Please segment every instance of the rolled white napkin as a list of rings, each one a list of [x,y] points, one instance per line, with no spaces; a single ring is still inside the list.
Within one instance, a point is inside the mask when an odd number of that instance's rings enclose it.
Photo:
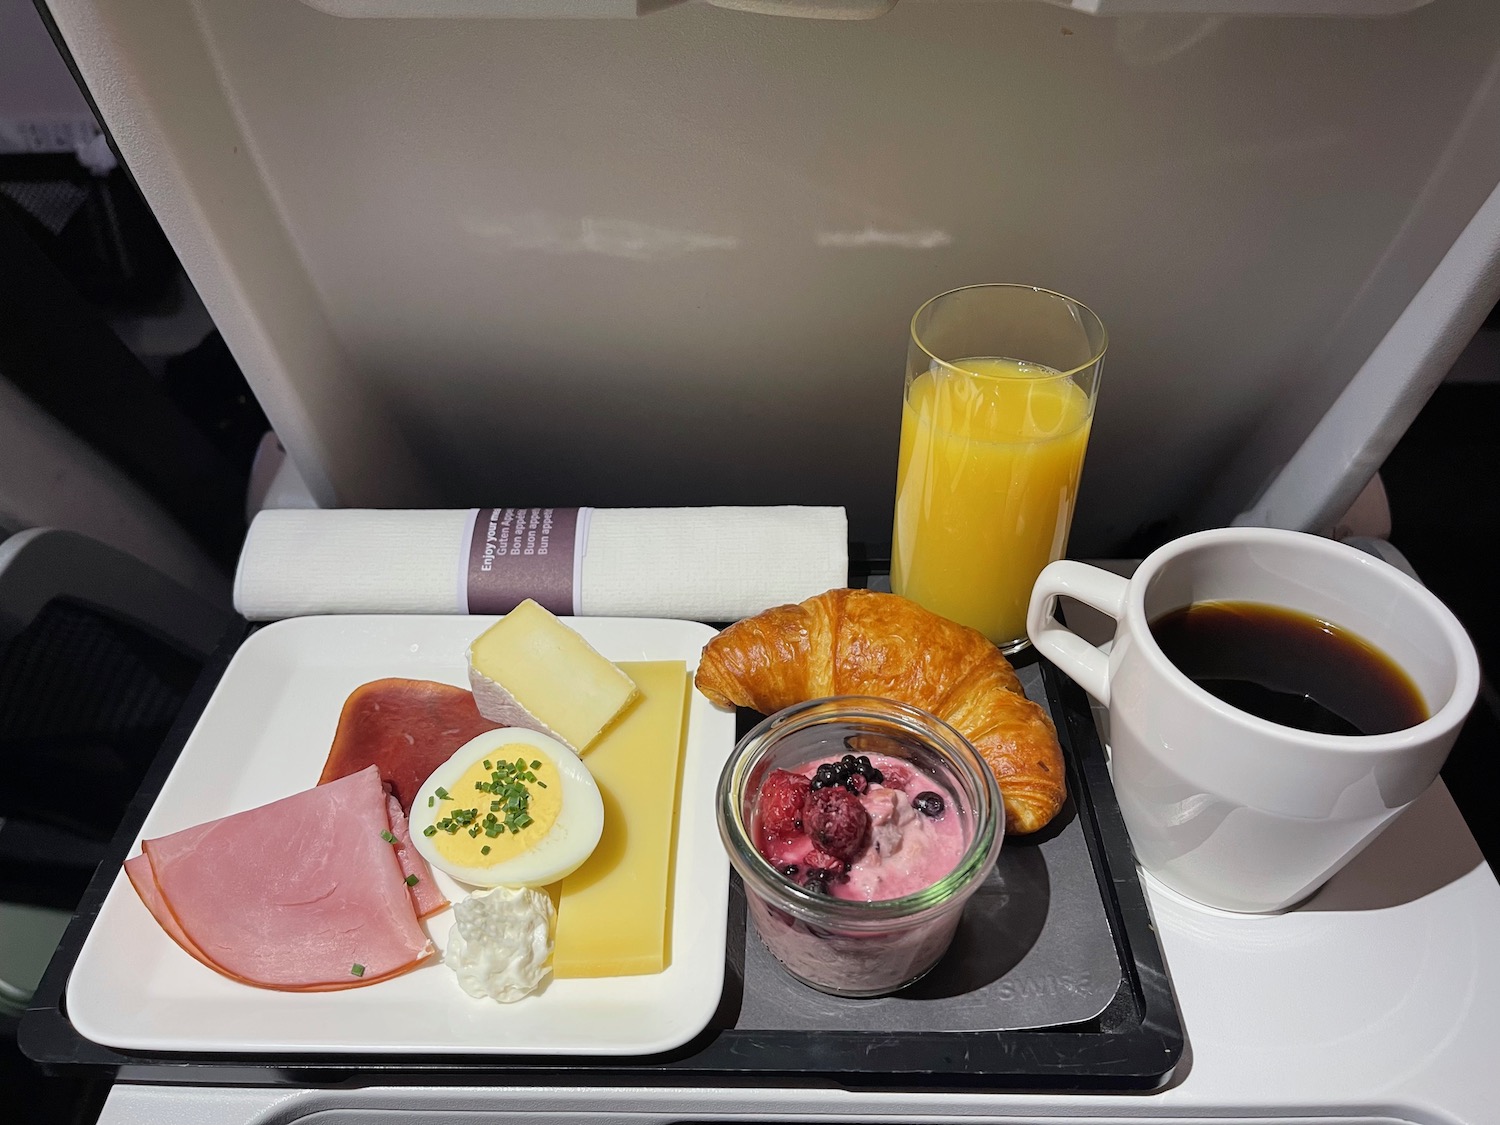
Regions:
[[[502,612],[522,596],[533,596],[556,612],[595,616],[629,616],[731,621],[847,584],[847,519],[838,507],[703,507],[697,508],[411,510],[264,510],[255,517],[242,550],[234,590],[235,607],[249,620],[268,620],[315,614]],[[521,546],[534,558],[538,531],[550,531],[553,513],[578,513],[576,538],[570,516],[558,521],[569,533],[552,535],[563,591],[552,572],[542,584],[553,603],[530,586],[537,562],[517,557]],[[471,585],[471,571],[481,565],[510,581],[500,603]],[[483,562],[486,527],[491,546],[518,545]]]

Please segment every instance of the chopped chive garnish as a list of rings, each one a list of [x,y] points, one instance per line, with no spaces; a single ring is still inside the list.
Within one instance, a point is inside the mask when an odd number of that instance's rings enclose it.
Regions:
[[[491,849],[489,845],[484,845],[481,849],[481,855],[487,855],[490,853]]]
[[[435,793],[438,798],[445,801],[451,799],[446,788],[440,786],[435,789]]]
[[[429,795],[428,806],[429,808],[434,806],[435,802],[435,797]]]
[[[538,780],[532,769],[541,768],[542,760],[533,760],[529,769],[525,758],[519,757],[514,762],[485,760],[483,764],[490,773],[489,779],[475,782],[475,790],[491,795],[486,815],[481,819],[479,808],[457,809],[435,822],[435,829],[455,836],[460,830],[467,830],[471,838],[477,837],[481,829],[492,838],[507,831],[518,832],[535,822],[528,812],[531,794],[528,784],[546,788],[546,784]],[[434,790],[441,800],[454,800],[444,788]]]
[[[362,977],[365,971],[365,967],[361,964],[355,963],[351,965],[350,974],[356,977]]]
[[[382,839],[389,844],[397,844],[397,838],[388,830],[382,830],[381,835]]]
[[[408,887],[417,885],[420,881],[419,876],[412,874],[406,877],[405,882]]]
[[[436,835],[437,828],[431,825],[427,826],[423,831],[424,836],[431,837]]]

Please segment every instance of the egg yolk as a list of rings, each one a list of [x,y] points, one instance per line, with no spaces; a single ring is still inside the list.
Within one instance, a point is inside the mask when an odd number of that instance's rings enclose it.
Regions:
[[[441,799],[434,820],[441,825],[445,818],[467,819],[468,826],[452,831],[440,827],[433,838],[437,851],[453,864],[474,868],[486,867],[522,855],[548,834],[558,818],[562,804],[562,780],[553,760],[530,744],[513,743],[500,747],[472,765],[453,786],[446,799]],[[516,831],[506,828],[494,833],[486,828],[487,817],[495,817],[489,824],[505,825],[507,817],[506,795],[515,793],[517,786],[527,793],[526,814],[532,822]],[[535,776],[535,780],[513,780],[503,766],[506,761],[512,766],[524,759],[525,772]],[[500,794],[488,791],[499,779]],[[462,817],[472,809],[473,818]]]

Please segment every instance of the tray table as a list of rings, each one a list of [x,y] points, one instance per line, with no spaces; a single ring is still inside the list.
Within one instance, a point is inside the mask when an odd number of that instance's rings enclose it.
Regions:
[[[120,1052],[85,1039],[69,1024],[64,997],[67,976],[116,872],[113,864],[101,865],[23,1021],[20,1040],[27,1054],[46,1068],[140,1075],[154,1082],[229,1082],[280,1086],[347,1081],[408,1082],[425,1078],[530,1083],[720,1083],[735,1081],[823,1083],[831,1080],[849,1087],[913,1087],[982,1090],[1025,1088],[1148,1089],[1161,1083],[1179,1059],[1184,1043],[1176,1006],[1108,776],[1106,761],[1084,694],[1043,661],[1019,664],[1023,679],[1055,717],[1067,761],[1074,823],[1086,850],[1098,907],[1107,923],[1120,981],[1100,1013],[1087,1019],[1008,1030],[948,1030],[921,1026],[920,1020],[834,1030],[794,1029],[741,1025],[742,983],[753,947],[731,943],[724,1001],[710,1027],[686,1046],[659,1056],[608,1060],[509,1056],[383,1057],[298,1054],[279,1057]],[[121,861],[212,690],[249,627],[239,625],[216,654],[126,817],[111,849]],[[756,719],[742,714],[741,730]]]

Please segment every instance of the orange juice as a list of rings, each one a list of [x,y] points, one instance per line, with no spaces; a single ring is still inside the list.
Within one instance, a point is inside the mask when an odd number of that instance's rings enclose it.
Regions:
[[[910,379],[904,404],[898,467],[891,577],[893,590],[946,617],[974,627],[1006,649],[1026,639],[1025,622],[1030,591],[1041,569],[1064,553],[1091,423],[1091,400],[1081,387],[1048,367],[1005,358],[983,357],[955,360],[953,366],[922,372]]]

